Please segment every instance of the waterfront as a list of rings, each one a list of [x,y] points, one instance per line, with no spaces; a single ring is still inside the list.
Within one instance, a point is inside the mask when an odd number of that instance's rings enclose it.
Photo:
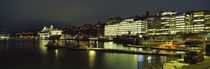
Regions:
[[[178,57],[162,56],[132,54],[112,53],[96,51],[91,51],[93,50],[87,51],[74,50],[66,49],[60,49],[52,50],[54,49],[49,49],[45,46],[48,42],[48,40],[1,40],[0,43],[0,54],[1,68],[6,69],[20,69],[18,68],[25,69],[50,69],[48,68],[55,69],[135,69],[156,68],[161,68],[161,65],[165,62],[167,62],[178,59]],[[98,47],[111,48],[124,49],[128,49],[135,50],[136,48],[125,47],[120,44],[116,44],[112,42],[97,42],[95,43],[99,43]],[[85,45],[85,43],[80,43],[80,45],[83,44]]]

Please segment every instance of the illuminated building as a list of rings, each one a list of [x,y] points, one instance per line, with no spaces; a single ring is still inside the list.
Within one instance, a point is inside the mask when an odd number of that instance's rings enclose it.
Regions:
[[[50,37],[51,36],[62,35],[63,30],[62,32],[62,30],[54,29],[55,28],[51,25],[49,28],[45,26],[39,33],[38,31],[39,38],[41,39],[45,39]]]
[[[50,30],[50,35],[62,35],[62,30],[55,29],[51,31]]]
[[[156,31],[154,23],[153,24],[154,18],[148,18],[146,22],[147,22],[147,31],[148,35],[155,35]]]
[[[0,34],[0,40],[5,39],[10,39],[10,36],[7,34]]]
[[[163,12],[158,14],[160,17],[161,28],[159,30],[156,26],[155,30],[156,28],[155,32],[157,32],[154,34],[159,35],[168,35],[182,33],[182,34],[187,33],[196,33],[209,32],[210,30],[210,13],[206,11],[200,11],[198,12],[191,12],[185,13],[169,12]],[[152,25],[156,25],[158,24],[154,24]],[[147,34],[151,35],[150,33]],[[151,27],[150,25],[149,27]],[[151,32],[151,29],[150,30]]]
[[[204,12],[194,12],[192,13],[193,15],[193,19],[192,17],[193,21],[192,19],[193,23],[192,21],[193,27],[193,31],[191,32],[196,33],[204,31],[204,20],[205,22],[204,17]]]
[[[116,36],[118,33],[119,24],[121,20],[121,18],[117,17],[113,17],[115,18],[110,18],[110,19],[107,23],[107,25],[105,25],[104,30],[104,35],[107,36]]]
[[[160,16],[168,16],[177,14],[177,12],[162,12],[161,11]]]
[[[161,20],[160,18],[161,22],[161,30],[160,28],[161,34],[165,35],[170,34],[176,34],[175,30],[176,28],[175,22],[176,18],[176,16],[177,12],[164,12],[160,13]]]
[[[135,35],[139,34],[144,33],[147,35],[169,35],[182,34],[197,33],[210,32],[210,11],[196,11],[191,12],[182,13],[174,12],[162,12],[157,14],[157,16],[145,18],[145,19],[134,20],[134,18],[126,19],[122,20],[119,22],[115,20],[114,19],[115,23],[109,22],[105,26],[105,36],[128,35]]]
[[[210,32],[210,12],[205,12],[205,19],[204,17],[205,21],[205,26],[204,31],[206,32]]]
[[[27,30],[20,32],[16,32],[11,35],[13,37],[15,37],[15,39],[22,39],[26,40],[31,39],[37,39],[38,37],[37,36],[37,32],[39,31],[35,30]]]
[[[155,32],[159,30],[159,29],[158,27],[157,29],[155,24],[158,24],[153,22],[155,22],[154,19],[156,18],[149,18],[147,19],[146,20],[146,26],[148,27],[146,27],[148,35],[156,35],[157,32]]]
[[[105,29],[104,34],[106,36],[116,36],[118,32],[118,29],[119,25],[118,24],[115,24],[111,25],[105,25]]]
[[[124,35],[136,35],[142,33],[146,33],[146,21],[144,20],[136,20],[135,22],[133,18],[128,18],[130,19],[125,19],[118,23],[112,24],[107,23],[107,25],[105,25],[105,33],[104,31],[106,37],[107,36],[116,36],[119,35],[117,36]]]
[[[186,24],[186,28],[187,26],[186,33],[192,32],[190,33],[199,33],[206,32],[210,32],[209,29],[210,31],[210,12],[208,11],[199,11],[197,12],[191,12],[186,15],[186,20],[185,21],[187,25]]]
[[[175,33],[179,33],[186,32],[187,28],[186,29],[187,25],[185,19],[185,13],[182,14],[178,15],[177,15],[175,20],[176,30],[175,28]],[[189,25],[189,27],[190,27],[190,26]]]

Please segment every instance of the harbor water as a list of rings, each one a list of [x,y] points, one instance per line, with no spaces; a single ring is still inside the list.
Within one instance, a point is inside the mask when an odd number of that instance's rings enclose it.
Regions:
[[[179,57],[151,55],[131,54],[118,53],[114,53],[99,51],[90,50],[86,51],[67,49],[63,48],[57,49],[50,49],[44,46],[49,43],[49,40],[0,40],[0,63],[1,69],[153,69],[151,68],[157,69],[161,69],[164,62],[165,63],[174,60],[178,59]],[[148,50],[146,49],[130,47],[127,47],[121,44],[117,44],[113,42],[108,42],[88,41],[84,41],[64,40],[66,41],[61,41],[61,44],[67,46],[86,46],[96,48],[104,48],[113,49],[128,50],[135,51]]]

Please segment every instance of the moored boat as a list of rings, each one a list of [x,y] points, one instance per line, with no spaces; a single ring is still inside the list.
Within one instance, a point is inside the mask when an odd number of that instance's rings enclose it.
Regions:
[[[164,44],[158,45],[157,48],[162,48],[175,49],[185,49],[185,46],[181,45],[174,45],[172,41],[168,42],[167,42]]]

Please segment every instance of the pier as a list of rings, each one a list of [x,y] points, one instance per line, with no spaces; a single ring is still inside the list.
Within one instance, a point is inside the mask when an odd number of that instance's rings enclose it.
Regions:
[[[186,51],[186,49],[180,49],[168,48],[158,48],[154,46],[145,46],[133,45],[128,45],[130,44],[124,46],[130,47],[141,48],[147,48],[154,49],[165,50],[178,51]]]
[[[79,47],[81,48],[77,47],[72,47],[58,46],[47,46],[47,47],[56,49],[54,48],[63,48],[75,50],[83,50],[87,51],[92,50],[97,51],[110,52],[115,53],[119,53],[134,54],[142,54],[153,55],[168,56],[178,56],[178,57],[182,55],[181,53],[175,53],[177,54],[173,53],[164,53],[160,52],[148,51],[129,51],[125,50],[113,49],[97,48],[88,48],[84,46],[85,47]]]

